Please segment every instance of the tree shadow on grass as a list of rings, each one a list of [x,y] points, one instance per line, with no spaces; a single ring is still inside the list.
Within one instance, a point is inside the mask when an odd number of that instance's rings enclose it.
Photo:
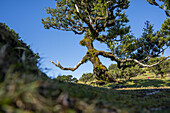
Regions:
[[[60,83],[60,87],[61,89],[66,91],[69,92],[69,95],[80,99],[90,103],[92,102],[96,102],[95,105],[100,108],[101,108],[106,105],[116,106],[121,109],[132,109],[132,113],[133,112],[145,112],[146,109],[151,112],[155,112],[157,111],[162,113],[163,111],[168,112],[169,110],[169,96],[166,95],[170,93],[170,89],[164,89],[150,88],[133,90],[129,89],[116,90],[116,88],[113,88],[114,82],[112,86],[110,86],[111,88],[106,87],[108,88],[97,86],[93,86],[85,84],[67,83]],[[165,84],[170,82],[170,81],[160,80],[156,80],[152,79],[150,80],[130,80],[126,82],[128,83],[122,84],[121,85],[123,85],[129,87],[139,87],[143,86],[144,87],[149,86],[160,87],[165,86]],[[133,84],[129,84],[128,82],[131,82],[129,83],[133,82]],[[157,105],[158,102],[162,102],[158,104]],[[133,111],[134,109],[137,111]],[[117,84],[118,85],[120,85],[121,84]]]
[[[135,87],[139,88],[140,87],[159,87],[170,86],[170,80],[165,80],[167,81],[163,80],[151,79],[147,80],[149,79],[146,79],[142,80],[129,80],[125,82],[127,83],[122,84],[122,87],[129,87],[127,88]],[[107,87],[113,87],[116,85],[110,85]]]

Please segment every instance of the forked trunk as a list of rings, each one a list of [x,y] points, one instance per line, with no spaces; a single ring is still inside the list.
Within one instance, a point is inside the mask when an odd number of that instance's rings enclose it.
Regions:
[[[88,38],[83,39],[84,43],[88,50],[87,55],[89,59],[93,65],[93,72],[96,78],[96,79],[101,80],[102,80],[106,81],[111,82],[115,81],[113,77],[108,73],[108,69],[102,64],[98,56],[97,54],[96,56],[97,51],[93,46],[93,40],[88,37]]]

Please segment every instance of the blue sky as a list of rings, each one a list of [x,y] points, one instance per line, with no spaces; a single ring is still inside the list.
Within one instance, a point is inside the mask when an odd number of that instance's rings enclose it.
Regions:
[[[52,29],[48,30],[44,29],[44,28],[41,22],[41,18],[44,18],[48,16],[45,12],[45,7],[55,7],[55,0],[0,0],[1,7],[0,8],[0,22],[5,23],[12,29],[14,29],[19,35],[23,41],[30,45],[32,49],[35,53],[39,52],[41,59],[41,68],[50,68],[50,71],[44,71],[51,77],[55,77],[59,74],[70,74],[77,78],[81,77],[82,73],[92,72],[92,64],[89,62],[80,66],[77,70],[73,72],[69,71],[63,71],[53,65],[49,62],[50,60],[54,61],[57,60],[65,67],[73,67],[82,59],[85,54],[87,50],[86,48],[79,45],[79,41],[83,39],[83,36],[79,35],[75,35],[74,33],[70,32],[60,31]],[[126,11],[129,19],[130,20],[129,24],[131,25],[131,29],[135,36],[139,38],[142,33],[143,26],[147,19],[154,25],[154,30],[160,30],[162,22],[166,19],[165,12],[157,7],[151,5],[144,0],[131,0],[130,6],[128,10]],[[95,41],[95,48],[102,50],[107,50],[106,46]],[[112,62],[108,59],[100,57],[102,62],[108,67]],[[165,54],[166,55],[170,54],[167,50]]]

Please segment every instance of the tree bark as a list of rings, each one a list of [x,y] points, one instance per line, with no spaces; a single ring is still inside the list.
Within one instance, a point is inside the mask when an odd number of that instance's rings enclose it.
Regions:
[[[93,44],[93,40],[92,37],[86,35],[84,39],[83,38],[86,48],[87,46],[88,51],[87,54],[86,54],[93,65],[93,74],[95,75],[96,79],[100,80],[109,81],[107,82],[112,82],[116,81],[108,72],[108,70],[101,62],[97,54],[95,53],[99,52],[94,48]]]

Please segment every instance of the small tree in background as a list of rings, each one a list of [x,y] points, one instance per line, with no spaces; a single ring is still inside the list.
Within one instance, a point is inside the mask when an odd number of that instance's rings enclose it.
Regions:
[[[117,68],[117,64],[111,64],[108,68],[108,70],[116,70]]]
[[[134,77],[143,73],[144,73],[144,70],[137,65],[125,68],[123,68],[119,69],[117,66],[117,64],[111,64],[108,69],[109,69],[109,73],[115,78],[125,78],[125,80],[128,80],[132,77]]]
[[[126,14],[125,15],[125,11],[129,6],[130,0],[56,0],[56,8],[47,8],[45,12],[51,16],[41,20],[43,24],[46,29],[53,28],[59,30],[67,31],[71,31],[78,35],[82,35],[85,37],[80,41],[80,45],[87,47],[87,53],[77,65],[73,68],[65,68],[57,61],[58,63],[51,61],[53,64],[63,70],[68,70],[75,71],[79,66],[88,61],[90,61],[93,65],[93,73],[98,80],[102,79],[103,80],[111,82],[116,81],[108,72],[108,70],[105,65],[104,66],[98,57],[101,56],[111,59],[113,61],[117,62],[119,69],[133,66],[138,65],[145,67],[151,67],[157,65],[170,56],[164,58],[154,64],[150,65],[145,65],[146,61],[150,58],[159,56],[163,52],[164,52],[166,48],[170,46],[169,42],[170,40],[170,32],[169,27],[170,23],[170,19],[165,20],[160,31],[154,32],[153,27],[149,22],[146,22],[146,26],[143,33],[141,38],[134,37],[130,31],[130,26],[126,25],[129,21]],[[109,52],[98,50],[93,45],[94,41],[98,41],[107,45],[109,50]],[[169,5],[167,5],[168,1],[164,2],[164,6],[168,8]],[[149,0],[150,5],[153,2],[156,0]]]
[[[75,78],[71,78],[74,76],[70,75],[61,75],[63,76],[59,76],[56,78],[58,81],[67,82],[76,82],[79,81]]]
[[[153,67],[146,69],[155,74],[155,78],[158,78],[160,74],[162,79],[163,77],[164,79],[164,75],[167,75],[165,74],[170,73],[170,59],[163,61],[162,63]],[[162,58],[153,58],[149,60],[149,63],[154,63],[160,60]]]
[[[84,74],[80,77],[79,81],[86,82],[84,83],[94,81],[95,79],[94,75],[91,73],[82,73]]]

